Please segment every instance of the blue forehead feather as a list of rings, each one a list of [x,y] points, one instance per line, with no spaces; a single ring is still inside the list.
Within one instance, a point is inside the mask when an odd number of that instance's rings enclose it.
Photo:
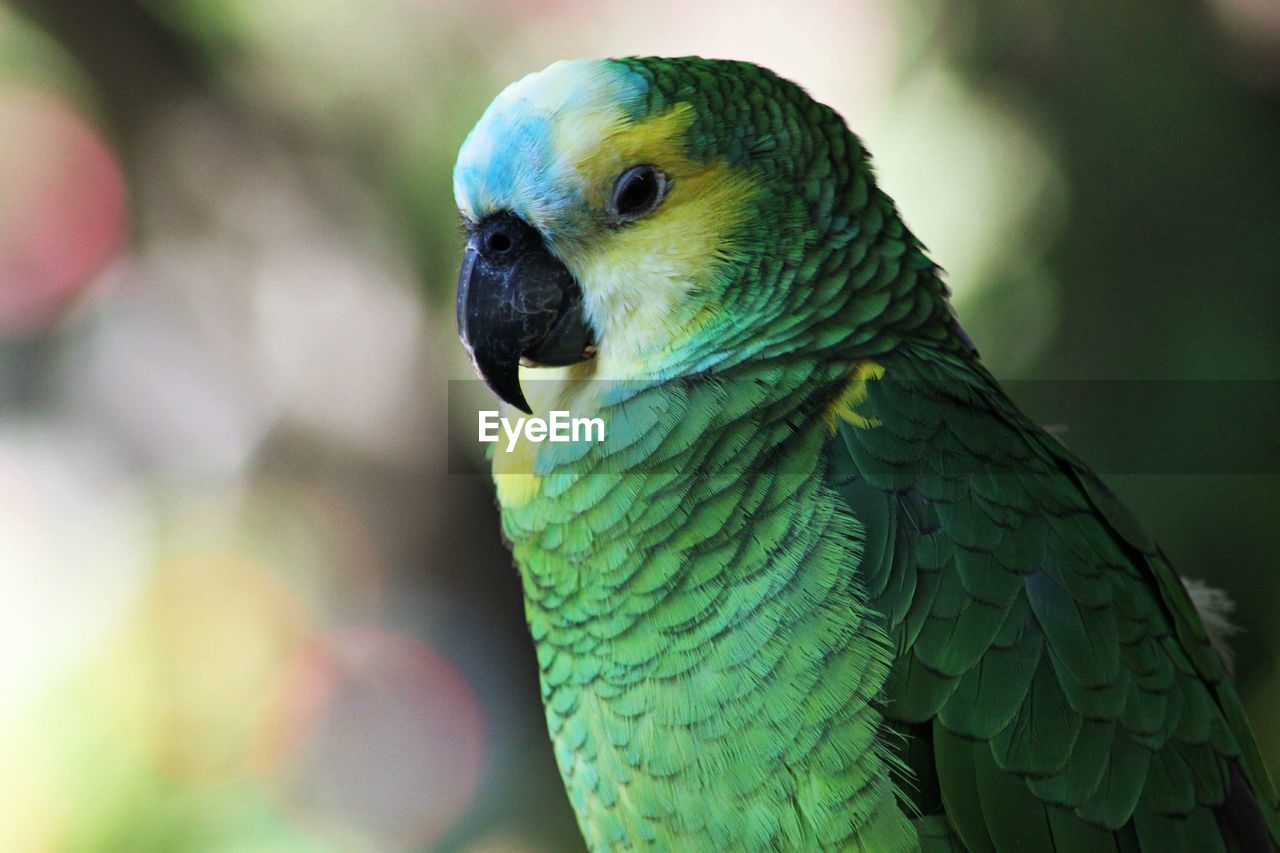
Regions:
[[[586,59],[558,62],[507,87],[487,109],[462,146],[454,172],[454,194],[459,208],[467,218],[477,219],[500,210],[512,210],[547,232],[567,226],[581,205],[582,190],[570,165],[554,148],[557,128],[589,112],[621,109],[633,115],[648,93],[647,80],[620,63]]]

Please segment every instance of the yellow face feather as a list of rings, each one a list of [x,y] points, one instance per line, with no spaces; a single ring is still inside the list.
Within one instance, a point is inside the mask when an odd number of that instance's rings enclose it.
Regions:
[[[509,453],[503,445],[495,447],[492,463],[492,470],[499,502],[503,507],[512,507],[524,505],[537,494],[541,486],[541,477],[534,473],[534,465],[537,452],[541,445],[529,442],[522,437]]]
[[[587,203],[603,211],[618,175],[636,164],[652,164],[667,174],[671,186],[664,201],[652,214],[622,227],[604,229],[566,251],[562,259],[582,284],[591,320],[599,334],[600,350],[596,363],[583,370],[597,377],[628,378],[650,372],[663,354],[671,351],[714,315],[712,282],[718,263],[730,253],[756,187],[749,173],[719,161],[704,163],[688,158],[684,138],[693,119],[693,107],[682,103],[638,123],[610,122],[581,136],[595,140],[575,163]],[[564,140],[571,150],[575,141]]]
[[[566,372],[575,378],[625,379],[653,375],[664,357],[715,316],[713,278],[720,260],[731,252],[758,185],[752,174],[721,161],[701,162],[688,156],[687,135],[695,117],[692,105],[678,102],[659,113],[635,120],[635,108],[645,96],[645,85],[601,61],[580,60],[557,63],[512,85],[495,100],[463,146],[455,173],[455,193],[461,213],[473,222],[502,210],[512,211],[540,230],[583,289],[588,317],[598,334],[598,358]],[[652,214],[618,227],[605,213],[618,177],[631,166],[652,164],[666,174],[670,183],[666,198]],[[528,374],[530,380],[549,379],[556,374],[542,370]]]

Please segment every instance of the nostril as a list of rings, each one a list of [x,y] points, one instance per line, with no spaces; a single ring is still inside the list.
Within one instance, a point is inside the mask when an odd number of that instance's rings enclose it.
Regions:
[[[486,246],[489,251],[496,254],[500,254],[505,252],[511,248],[512,242],[509,236],[500,232],[494,232],[489,235],[486,240]]]

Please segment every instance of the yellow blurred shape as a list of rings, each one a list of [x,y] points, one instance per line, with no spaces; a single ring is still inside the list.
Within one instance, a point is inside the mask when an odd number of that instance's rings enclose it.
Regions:
[[[55,850],[62,847],[61,814],[65,809],[58,796],[60,789],[53,770],[33,740],[14,730],[0,731],[0,752],[6,757],[0,764],[0,851],[38,851]]]
[[[209,556],[181,559],[163,566],[107,654],[97,679],[106,710],[127,742],[148,758],[158,770],[184,781],[228,781],[253,775],[256,735],[277,702],[289,662],[306,642],[311,630],[310,614],[292,593],[255,562],[239,555]]]

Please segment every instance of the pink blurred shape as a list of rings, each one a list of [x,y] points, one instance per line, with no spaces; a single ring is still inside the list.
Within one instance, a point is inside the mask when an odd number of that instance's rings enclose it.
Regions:
[[[476,795],[483,772],[484,722],[481,708],[468,683],[444,655],[415,637],[374,628],[328,634],[297,661],[274,733],[278,740],[263,751],[285,761],[282,793],[294,817],[321,835],[354,833],[396,850],[429,847],[458,823]]]
[[[9,85],[0,87],[0,203],[0,334],[22,334],[37,331],[55,322],[122,247],[127,229],[126,188],[118,161],[101,137],[82,116],[53,96],[31,88]]]

